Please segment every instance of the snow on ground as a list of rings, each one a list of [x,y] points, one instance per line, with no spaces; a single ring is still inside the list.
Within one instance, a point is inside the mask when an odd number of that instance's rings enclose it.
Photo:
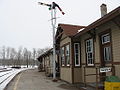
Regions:
[[[4,90],[4,89],[8,84],[16,75],[22,71],[29,69],[34,69],[31,67],[27,68],[23,68],[17,69],[11,68],[7,68],[5,69],[7,70],[3,69],[4,70],[6,71],[0,71],[0,90]],[[2,68],[0,68],[1,70],[2,70]]]

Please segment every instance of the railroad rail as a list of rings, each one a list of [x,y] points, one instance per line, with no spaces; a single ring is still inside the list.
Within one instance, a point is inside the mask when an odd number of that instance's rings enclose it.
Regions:
[[[10,68],[0,68],[0,72],[3,72],[13,70]]]
[[[0,90],[4,90],[5,88],[12,79],[19,73],[24,70],[27,70],[25,68],[21,69],[16,69],[8,68],[10,69],[5,68],[7,69],[0,69]]]

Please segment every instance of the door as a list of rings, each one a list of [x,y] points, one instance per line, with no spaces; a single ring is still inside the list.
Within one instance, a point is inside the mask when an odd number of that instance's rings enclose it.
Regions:
[[[105,67],[107,65],[105,64],[111,63],[112,59],[111,55],[112,57],[111,50],[111,46],[110,33],[108,32],[109,33],[105,33],[101,35],[100,36],[100,43],[101,49],[100,47],[101,56],[100,54],[101,60],[101,67]],[[102,73],[100,74],[102,78],[101,77],[101,81],[104,81],[106,79],[104,78],[106,75],[106,73]]]

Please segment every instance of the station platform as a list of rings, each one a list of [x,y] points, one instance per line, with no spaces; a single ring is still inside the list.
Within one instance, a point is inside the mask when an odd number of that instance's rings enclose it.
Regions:
[[[48,77],[46,77],[44,72],[38,72],[38,70],[36,69],[29,69],[31,70],[26,70],[18,74],[8,85],[5,89],[6,90],[79,90],[79,89],[69,84],[67,84],[67,83],[60,80],[56,81],[58,82],[54,82],[53,83],[52,78]]]

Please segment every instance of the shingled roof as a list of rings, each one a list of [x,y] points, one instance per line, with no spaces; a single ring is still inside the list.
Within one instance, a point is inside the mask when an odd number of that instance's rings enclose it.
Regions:
[[[57,32],[56,33],[56,38],[58,34],[59,35],[61,33],[66,35],[70,37],[71,37],[78,33],[79,30],[85,28],[85,26],[72,25],[68,24],[58,24]],[[62,31],[61,32],[61,30],[62,30]]]

